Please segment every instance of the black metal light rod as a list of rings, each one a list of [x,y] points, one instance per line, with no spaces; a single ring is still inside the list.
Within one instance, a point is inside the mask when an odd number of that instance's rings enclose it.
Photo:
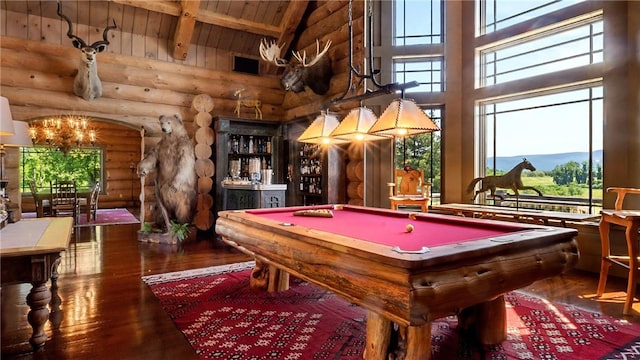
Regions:
[[[326,109],[345,102],[356,101],[360,101],[371,98],[387,94],[390,94],[396,91],[400,90],[404,91],[406,89],[416,87],[420,85],[417,81],[407,82],[409,83],[400,84],[396,83],[384,85],[377,90],[373,91],[368,91],[362,94],[354,96],[347,98],[337,98],[322,106]]]

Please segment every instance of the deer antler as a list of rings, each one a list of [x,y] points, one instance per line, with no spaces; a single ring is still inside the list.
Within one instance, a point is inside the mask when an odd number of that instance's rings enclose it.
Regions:
[[[280,57],[281,50],[284,45],[285,44],[279,45],[274,41],[268,43],[266,39],[262,38],[260,45],[260,54],[262,59],[275,65],[279,67],[284,67],[288,65],[288,62],[284,59]]]
[[[330,39],[327,43],[321,53],[320,50],[320,46],[319,41],[320,40],[316,39],[316,55],[308,64],[306,61],[306,51],[304,51],[302,56],[296,51],[293,52],[293,55],[303,67],[311,67],[321,59],[321,57],[325,55],[329,49],[332,43]]]

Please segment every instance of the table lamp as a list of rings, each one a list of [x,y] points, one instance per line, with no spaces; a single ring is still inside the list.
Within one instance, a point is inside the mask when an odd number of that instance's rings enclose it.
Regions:
[[[5,147],[13,147],[28,146],[32,145],[31,139],[29,133],[29,125],[25,122],[12,120],[12,127],[14,130],[14,135],[0,135],[0,191],[2,196],[6,198],[6,186],[8,182],[7,175],[5,168],[5,154],[6,152]]]
[[[0,135],[14,135],[13,119],[11,113],[8,99],[5,97],[0,97]]]

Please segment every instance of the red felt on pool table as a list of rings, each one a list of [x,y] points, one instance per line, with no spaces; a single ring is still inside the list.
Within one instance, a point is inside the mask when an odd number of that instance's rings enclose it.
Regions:
[[[315,229],[349,237],[373,242],[391,247],[398,246],[401,250],[416,251],[426,246],[430,248],[438,246],[488,238],[522,230],[522,227],[497,224],[480,224],[461,221],[442,221],[442,217],[434,218],[420,216],[413,220],[409,218],[409,213],[398,213],[369,211],[365,208],[355,208],[333,209],[334,218],[309,217],[293,215],[294,210],[283,208],[275,208],[246,211],[249,213],[280,222]],[[406,232],[406,224],[412,224],[415,229],[411,232]]]

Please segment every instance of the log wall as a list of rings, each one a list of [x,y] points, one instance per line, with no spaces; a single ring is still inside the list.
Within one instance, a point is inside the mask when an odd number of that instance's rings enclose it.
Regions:
[[[100,197],[101,207],[125,205],[131,198],[130,190],[139,191],[140,181],[131,181],[130,163],[140,159],[140,128],[144,127],[147,137],[155,138],[161,134],[157,118],[165,114],[180,114],[192,138],[198,128],[195,119],[197,113],[191,106],[195,96],[207,93],[214,101],[213,116],[235,116],[233,112],[236,105],[235,90],[245,87],[244,98],[249,99],[261,99],[264,120],[288,121],[317,115],[325,103],[343,93],[347,86],[349,60],[348,1],[311,1],[309,15],[300,26],[303,30],[292,48],[310,54],[315,53],[315,39],[334,42],[328,55],[332,58],[334,74],[328,95],[320,96],[308,90],[300,94],[286,93],[280,88],[279,75],[261,61],[261,76],[232,72],[234,53],[192,43],[186,60],[175,60],[170,53],[170,39],[142,35],[123,24],[109,33],[110,44],[106,52],[97,55],[97,65],[103,88],[103,97],[87,102],[72,93],[73,82],[80,60],[80,51],[74,48],[66,35],[66,25],[59,20],[43,17],[36,12],[28,14],[12,11],[10,6],[0,8],[0,52],[0,93],[9,99],[14,120],[28,121],[46,116],[68,114],[85,115],[113,125],[122,125],[116,131],[132,133],[126,136],[109,136],[100,140],[100,145],[105,147],[106,193]],[[357,0],[353,2],[354,34],[354,64],[358,66],[362,64],[363,1]],[[95,30],[81,24],[74,24],[75,32],[90,42],[97,40]],[[346,104],[336,110],[347,109],[358,104]],[[25,211],[34,205],[25,199]],[[147,201],[154,196],[145,192]]]

